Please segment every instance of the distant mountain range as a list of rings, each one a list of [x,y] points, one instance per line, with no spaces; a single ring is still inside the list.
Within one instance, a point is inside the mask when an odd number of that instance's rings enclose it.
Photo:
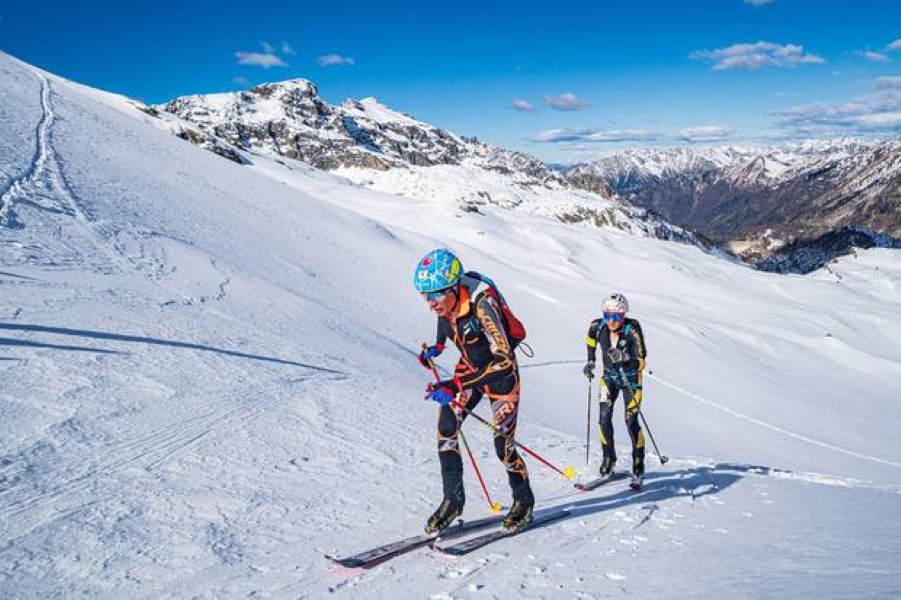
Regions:
[[[569,177],[587,174],[604,180],[616,192],[634,204],[656,212],[666,220],[697,232],[762,267],[805,271],[821,266],[821,258],[838,252],[844,255],[852,245],[876,246],[896,245],[901,233],[901,140],[875,141],[840,139],[831,141],[809,141],[781,148],[747,148],[733,147],[630,150],[591,163],[574,166],[564,172]],[[836,246],[838,237],[847,241]]]
[[[312,81],[297,79],[257,86],[247,91],[181,97],[145,110],[153,114],[170,113],[178,118],[177,135],[237,162],[249,159],[239,151],[298,159],[322,170],[337,171],[362,184],[402,194],[453,195],[462,210],[479,211],[481,206],[522,207],[567,222],[586,222],[694,244],[709,250],[717,245],[762,268],[808,272],[855,245],[894,245],[901,232],[901,141],[865,141],[850,139],[805,142],[785,147],[757,148],[735,147],[628,150],[591,163],[567,167],[551,166],[533,157],[460,136],[386,107],[375,99],[348,100],[337,106],[324,101]],[[460,168],[453,177],[433,167]],[[452,181],[452,191],[438,189]]]

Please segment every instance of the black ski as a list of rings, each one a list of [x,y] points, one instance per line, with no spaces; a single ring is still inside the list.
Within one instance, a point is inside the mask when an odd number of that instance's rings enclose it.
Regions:
[[[566,518],[570,513],[568,509],[551,509],[539,515],[534,516],[531,522],[518,531],[496,530],[474,536],[448,546],[437,543],[433,547],[445,554],[456,556],[461,556],[482,548],[496,541],[517,535],[544,524]]]
[[[349,556],[343,557],[325,556],[330,560],[344,567],[368,569],[397,556],[428,545],[439,539],[450,538],[491,526],[499,524],[503,521],[504,516],[494,516],[468,521],[459,521],[450,526],[439,534],[422,534],[403,539],[380,546]]]
[[[615,472],[608,476],[600,477],[584,482],[574,484],[574,488],[584,491],[589,491],[595,489],[608,482],[624,478],[627,476],[627,472]]]

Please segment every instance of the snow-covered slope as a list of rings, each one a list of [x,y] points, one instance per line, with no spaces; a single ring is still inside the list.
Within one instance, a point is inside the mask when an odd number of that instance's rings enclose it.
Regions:
[[[0,144],[31,149],[2,155],[4,221],[0,235],[0,597],[24,597],[512,597],[891,596],[898,592],[900,453],[896,426],[901,416],[900,264],[891,250],[869,250],[807,277],[770,275],[714,258],[694,248],[615,230],[576,226],[523,211],[462,212],[438,198],[390,195],[293,162],[254,156],[252,166],[228,161],[174,138],[165,126],[124,99],[78,86],[0,54],[0,115]],[[454,247],[467,266],[492,275],[527,326],[536,357],[522,359],[523,386],[519,439],[559,465],[573,464],[587,477],[597,466],[596,438],[591,467],[583,466],[587,383],[581,376],[585,331],[604,293],[626,292],[647,334],[652,374],[645,383],[645,414],[668,464],[650,458],[646,490],[635,495],[616,483],[585,495],[534,460],[528,461],[540,507],[568,506],[573,516],[454,561],[423,549],[369,571],[341,571],[322,558],[325,553],[346,553],[417,532],[440,498],[440,483],[434,445],[435,407],[420,399],[429,375],[415,361],[418,345],[434,333],[434,319],[411,287],[412,268],[423,253],[441,243]],[[494,498],[510,506],[505,480],[483,428],[467,423],[467,432]],[[467,519],[489,513],[471,472],[467,472]],[[620,457],[629,453],[620,419],[615,423]],[[439,360],[446,373],[456,357],[450,350]]]

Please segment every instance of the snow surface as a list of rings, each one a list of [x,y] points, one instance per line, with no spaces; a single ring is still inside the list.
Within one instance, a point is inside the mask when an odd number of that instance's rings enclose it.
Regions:
[[[357,102],[349,100],[342,105],[346,112],[352,116],[370,120],[376,123],[384,123],[382,124],[395,123],[420,128],[430,128],[429,125],[392,109],[386,106],[373,97],[368,97],[362,99]]]
[[[16,216],[21,228],[0,229],[0,597],[209,598],[229,597],[522,598],[674,597],[896,597],[901,594],[899,502],[901,491],[901,318],[901,263],[895,250],[868,250],[806,277],[761,273],[705,254],[696,248],[607,229],[566,225],[538,214],[485,208],[484,214],[466,213],[439,198],[390,194],[296,163],[253,157],[253,166],[237,165],[169,135],[167,125],[115,97],[61,80],[0,53],[3,210]],[[368,571],[339,570],[322,555],[351,553],[417,532],[440,498],[434,407],[420,399],[429,376],[416,362],[417,347],[434,333],[434,320],[410,284],[414,264],[429,248],[443,243],[455,248],[467,266],[492,276],[528,328],[535,358],[521,358],[524,383],[519,439],[559,465],[574,465],[587,477],[598,465],[598,439],[592,439],[592,465],[583,465],[587,388],[581,373],[585,332],[606,292],[623,291],[644,327],[650,352],[644,414],[668,463],[650,457],[646,489],[637,495],[618,482],[585,494],[533,460],[528,461],[540,507],[569,506],[575,516],[454,560],[423,549]],[[493,457],[487,430],[467,423],[467,432],[494,498],[510,506],[505,474]],[[489,514],[472,473],[467,472],[467,519]],[[627,463],[628,440],[620,418],[615,423],[621,466]],[[444,370],[453,366],[454,351],[439,359]]]

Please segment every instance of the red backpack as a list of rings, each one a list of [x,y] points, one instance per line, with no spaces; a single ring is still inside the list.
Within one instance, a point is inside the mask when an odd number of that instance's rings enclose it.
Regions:
[[[477,280],[486,284],[488,293],[496,300],[501,309],[501,315],[505,332],[512,349],[515,349],[526,337],[526,330],[522,322],[516,317],[512,311],[494,282],[489,278],[476,272],[465,272],[466,276]],[[476,331],[481,331],[481,323],[473,315],[471,324]]]

